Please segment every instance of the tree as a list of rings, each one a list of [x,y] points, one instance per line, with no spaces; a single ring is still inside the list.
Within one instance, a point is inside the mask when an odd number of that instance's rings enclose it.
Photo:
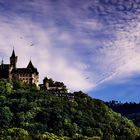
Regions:
[[[29,132],[21,128],[9,128],[11,129],[7,129],[5,132],[4,130],[2,134],[1,132],[0,138],[3,140],[29,140],[30,138],[29,134],[27,133]]]
[[[13,118],[13,114],[10,109],[10,108],[6,106],[4,107],[0,107],[0,126],[4,127],[8,127],[8,126],[12,120]]]
[[[56,135],[52,133],[44,132],[46,133],[41,134],[38,136],[40,140],[70,140],[70,138],[66,137],[59,137]]]
[[[13,89],[13,87],[12,83],[4,79],[1,79],[0,82],[0,94],[4,94],[7,95],[11,93]]]

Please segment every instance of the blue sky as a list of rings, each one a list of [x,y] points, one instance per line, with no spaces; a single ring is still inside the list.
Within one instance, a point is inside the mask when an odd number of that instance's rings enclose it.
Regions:
[[[140,98],[139,88],[140,74],[140,4],[139,0],[76,0],[18,0],[0,0],[0,54],[4,59],[4,63],[9,63],[9,57],[14,46],[17,55],[19,56],[18,61],[18,67],[26,67],[31,57],[33,64],[39,69],[40,75],[40,83],[45,76],[46,76],[55,80],[62,81],[68,86],[71,91],[83,90],[91,96],[97,98],[108,101],[110,100],[129,101],[134,101],[139,102]]]

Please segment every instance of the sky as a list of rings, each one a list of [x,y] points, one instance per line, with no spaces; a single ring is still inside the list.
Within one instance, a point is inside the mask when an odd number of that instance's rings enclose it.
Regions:
[[[63,81],[71,91],[77,91],[82,90],[94,98],[98,98],[106,101],[115,100],[125,102],[140,102],[140,26],[140,0],[69,0],[0,0],[0,57],[4,59],[4,63],[9,63],[9,57],[14,46],[16,54],[18,57],[18,67],[26,67],[31,58],[33,65],[38,68],[40,75],[40,84],[44,77],[52,78],[56,81]]]

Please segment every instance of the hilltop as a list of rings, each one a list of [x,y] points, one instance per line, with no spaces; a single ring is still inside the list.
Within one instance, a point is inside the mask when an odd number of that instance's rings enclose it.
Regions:
[[[113,111],[108,107],[100,100],[91,98],[86,94],[80,91],[78,92],[74,92],[74,98],[70,99],[66,97],[60,97],[56,96],[50,91],[42,90],[38,90],[34,85],[30,86],[16,81],[14,82],[10,82],[5,80],[1,80],[0,83],[0,138],[6,140],[4,139],[13,140],[31,140],[29,139],[38,140],[71,140],[69,139],[79,140],[134,140],[139,138],[140,132],[139,128],[134,125],[133,122],[123,117],[119,114]]]

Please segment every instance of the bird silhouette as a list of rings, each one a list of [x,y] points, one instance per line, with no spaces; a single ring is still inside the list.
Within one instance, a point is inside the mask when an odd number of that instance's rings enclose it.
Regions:
[[[30,46],[34,46],[33,42]]]

